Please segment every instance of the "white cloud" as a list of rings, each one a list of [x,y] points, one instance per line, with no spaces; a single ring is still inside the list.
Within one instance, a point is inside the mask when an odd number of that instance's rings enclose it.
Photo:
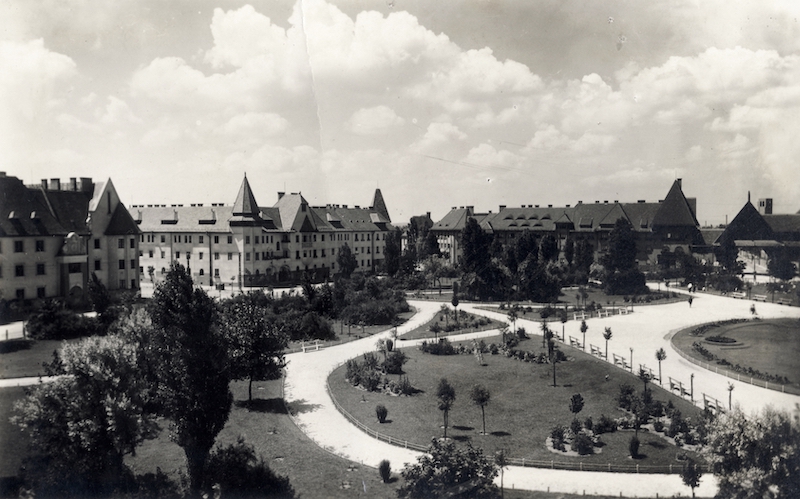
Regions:
[[[135,115],[126,102],[112,95],[108,97],[108,101],[105,107],[99,115],[100,122],[106,125],[113,125],[123,123],[142,123],[142,120]]]
[[[410,150],[423,154],[449,152],[455,147],[457,149],[467,140],[468,135],[462,131],[456,126],[450,123],[433,122],[429,125],[423,137],[410,146]]]
[[[288,127],[288,121],[280,115],[273,113],[258,113],[250,112],[241,114],[235,115],[223,125],[215,129],[215,133],[233,137],[252,137],[260,139],[276,136],[285,132]]]
[[[367,108],[361,108],[354,113],[347,122],[346,125],[349,130],[358,135],[383,135],[389,133],[393,128],[401,126],[405,124],[405,120],[401,117],[397,115],[393,109],[384,105]]]

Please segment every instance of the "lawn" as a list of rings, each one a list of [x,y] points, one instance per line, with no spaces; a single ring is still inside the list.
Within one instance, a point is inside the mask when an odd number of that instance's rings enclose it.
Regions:
[[[25,339],[17,339],[0,342],[0,378],[4,379],[11,378],[39,376],[44,374],[43,363],[50,363],[53,359],[53,352],[61,347],[63,341],[47,340],[36,341]]]
[[[478,331],[501,328],[505,323],[461,311],[459,314],[459,319],[458,323],[464,327],[449,332],[441,331],[438,336],[446,336],[470,333]],[[445,314],[441,312],[437,312],[433,318],[428,322],[403,335],[399,339],[402,347],[402,340],[410,340],[424,338],[434,338],[436,335],[429,330],[433,324],[438,323],[443,329],[448,325],[455,322],[452,314]],[[486,322],[488,319],[489,323],[478,325],[476,321]]]
[[[732,338],[738,342],[732,346],[727,346],[704,341],[702,337],[692,335],[693,327],[681,331],[674,336],[673,344],[684,353],[702,362],[708,361],[692,348],[692,344],[699,341],[711,353],[729,361],[733,365],[737,364],[770,374],[787,377],[795,388],[800,382],[800,365],[797,361],[800,356],[800,322],[796,319],[776,319],[774,320],[754,320],[733,324],[726,324],[706,330],[705,336],[719,335]]]
[[[571,457],[549,451],[544,444],[552,427],[558,424],[568,425],[574,417],[569,410],[569,398],[579,392],[586,402],[579,418],[591,416],[595,422],[604,414],[614,419],[624,415],[615,402],[620,384],[628,383],[640,392],[643,386],[637,377],[569,347],[561,346],[571,360],[557,365],[557,387],[552,387],[552,369],[550,365],[527,363],[509,359],[501,355],[485,355],[485,366],[479,366],[474,355],[435,356],[423,353],[414,348],[403,349],[410,359],[404,369],[412,385],[422,392],[409,397],[398,397],[355,389],[345,379],[345,367],[334,371],[329,378],[330,390],[342,406],[356,418],[374,430],[402,440],[427,445],[432,437],[442,436],[442,413],[437,408],[435,393],[440,378],[446,377],[456,390],[456,402],[450,413],[448,436],[462,442],[468,441],[490,453],[504,448],[511,457],[532,460],[621,465],[662,466],[678,463],[675,459],[679,449],[667,443],[655,433],[640,432],[641,452],[647,456],[633,462],[628,455],[628,441],[634,432],[624,431],[601,435],[602,451],[592,456]],[[482,435],[481,411],[470,399],[469,393],[474,384],[483,384],[492,394],[486,410],[487,435]],[[695,417],[700,413],[694,406],[651,384],[655,398],[664,401],[671,400],[684,416]],[[534,337],[521,343],[517,349],[539,352],[542,343]],[[388,407],[388,422],[380,425],[375,416],[375,406],[380,403]],[[485,340],[487,344],[500,341],[498,337]]]
[[[319,348],[345,343],[376,334],[391,328],[393,326],[387,325],[369,325],[361,326],[353,325],[349,326],[340,320],[335,320],[330,322],[336,338],[332,340],[324,341],[319,341]],[[316,344],[314,340],[302,342],[300,341],[291,341],[286,351],[288,353],[300,351],[304,345],[307,348],[314,348]],[[417,312],[412,307],[410,311],[398,314],[399,325],[404,323]]]

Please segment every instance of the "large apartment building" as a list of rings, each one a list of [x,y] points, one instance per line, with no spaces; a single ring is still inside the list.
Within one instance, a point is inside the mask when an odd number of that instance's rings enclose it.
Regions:
[[[19,179],[0,171],[0,299],[29,305],[36,299],[60,297],[77,304],[85,300],[88,280],[93,272],[110,290],[139,288],[139,230],[127,211],[110,179],[104,182],[93,182],[91,178],[71,178],[64,183],[59,179],[43,179],[40,184],[27,186]]]
[[[260,207],[245,176],[233,204],[189,205],[133,205],[128,211],[140,230],[140,271],[142,278],[156,281],[162,277],[173,260],[188,266],[195,282],[205,285],[262,286],[298,283],[304,274],[315,281],[321,281],[337,273],[337,255],[343,245],[347,244],[357,260],[357,271],[374,272],[382,268],[386,236],[391,227],[389,214],[380,190],[376,190],[371,207],[340,205],[311,206],[300,193],[278,193],[277,202],[271,207]]]
[[[709,250],[701,233],[696,215],[696,199],[684,197],[681,179],[676,179],[663,201],[651,202],[640,200],[636,202],[602,201],[587,204],[580,201],[574,206],[567,205],[563,207],[528,205],[517,207],[499,206],[498,212],[476,213],[473,206],[455,207],[430,229],[437,237],[441,253],[447,256],[451,264],[456,264],[462,259],[461,232],[470,218],[475,219],[484,231],[491,233],[504,245],[512,244],[522,231],[531,231],[540,236],[551,235],[556,239],[559,249],[563,251],[567,239],[589,242],[594,250],[596,260],[608,247],[608,237],[617,220],[622,218],[630,222],[637,237],[638,260],[641,265],[669,264],[669,260],[674,258],[676,250],[706,254]]]

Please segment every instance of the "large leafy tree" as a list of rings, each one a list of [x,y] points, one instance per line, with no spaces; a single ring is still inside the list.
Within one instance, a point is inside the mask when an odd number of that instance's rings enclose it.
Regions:
[[[231,376],[226,342],[217,327],[217,308],[211,298],[201,288],[195,288],[187,270],[177,262],[173,262],[164,281],[157,286],[149,308],[153,326],[146,341],[153,383],[157,386],[157,404],[160,412],[172,421],[171,438],[183,449],[186,457],[191,490],[195,493],[200,489],[205,464],[216,437],[227,421],[232,403],[232,395],[229,388]]]
[[[594,262],[594,249],[591,244],[591,243],[585,240],[580,240],[575,245],[575,250],[574,263],[576,270],[588,275],[590,271],[591,266]]]
[[[284,350],[288,343],[288,336],[277,323],[274,316],[261,302],[261,292],[250,292],[241,299],[222,303],[221,328],[227,341],[231,368],[231,378],[236,379],[248,379],[248,400],[252,402],[252,381],[262,381],[280,378],[281,370],[285,365]]]
[[[719,482],[719,497],[741,499],[754,497],[787,498],[800,497],[800,423],[797,412],[792,418],[788,413],[767,408],[760,414],[748,418],[744,413],[737,409],[719,416],[709,424],[704,454]]]
[[[540,256],[542,260],[547,261],[554,261],[558,259],[559,253],[558,243],[553,235],[549,234],[542,238],[540,245]]]
[[[385,270],[389,276],[393,276],[397,274],[401,266],[401,256],[402,252],[401,243],[401,234],[399,229],[392,229],[387,235],[384,253]]]
[[[493,481],[497,474],[497,468],[483,453],[482,449],[475,449],[469,444],[464,448],[457,448],[453,442],[443,442],[433,439],[427,453],[421,455],[416,464],[408,464],[401,472],[404,482],[398,491],[398,498],[441,498],[450,497],[495,498],[499,496],[499,490]]]
[[[714,248],[714,252],[717,260],[725,272],[732,275],[738,275],[742,273],[745,267],[743,262],[738,261],[738,255],[739,251],[735,244],[734,238],[728,235],[723,235],[720,240],[720,245]]]
[[[606,291],[611,294],[629,294],[642,292],[646,291],[644,275],[636,267],[636,238],[633,228],[628,220],[621,218],[616,221],[614,228],[609,235],[609,245],[607,253],[602,257],[602,263],[605,268],[605,283]]]
[[[339,248],[336,261],[339,268],[339,272],[344,278],[348,279],[356,269],[358,264],[357,260],[351,249],[347,243],[345,243]]]
[[[783,281],[788,281],[797,275],[797,267],[791,260],[787,251],[784,250],[776,252],[768,262],[768,273],[772,276]]]
[[[146,411],[146,391],[138,372],[137,348],[119,336],[85,338],[80,343],[64,344],[58,354],[57,373],[64,375],[51,382],[38,385],[29,392],[27,397],[16,404],[13,421],[29,433],[32,453],[25,463],[24,478],[39,496],[107,496],[116,489],[125,488],[125,478],[131,475],[123,461],[124,455],[134,453],[136,446],[155,429],[153,419]]]

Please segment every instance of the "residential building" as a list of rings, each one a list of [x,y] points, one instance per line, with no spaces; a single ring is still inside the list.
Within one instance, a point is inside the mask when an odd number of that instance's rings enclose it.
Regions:
[[[139,231],[122,202],[111,180],[94,183],[91,178],[70,178],[67,183],[57,179],[43,179],[39,185],[26,186],[19,178],[0,173],[0,298],[10,301],[16,300],[30,306],[33,300],[48,298],[65,298],[75,305],[87,299],[87,284],[92,272],[111,290],[139,288]]]
[[[232,206],[214,202],[210,205],[133,205],[129,211],[140,230],[140,272],[143,279],[159,280],[164,275],[172,260],[188,266],[194,281],[206,285],[263,286],[297,283],[305,275],[314,281],[322,281],[337,273],[337,256],[341,247],[347,243],[356,258],[358,272],[375,272],[382,268],[386,235],[391,228],[389,215],[381,191],[376,189],[371,207],[339,205],[311,206],[301,194],[278,192],[277,202],[271,207],[260,207],[245,176]]]
[[[642,266],[669,265],[674,260],[676,251],[688,251],[703,250],[704,243],[696,216],[696,199],[684,197],[681,179],[676,179],[664,199],[657,202],[639,201],[624,203],[618,201],[586,203],[580,201],[574,206],[567,205],[563,207],[528,205],[517,207],[499,206],[498,212],[476,213],[473,206],[455,207],[430,229],[437,236],[440,251],[454,264],[460,263],[463,253],[461,246],[461,233],[469,219],[475,219],[484,231],[494,234],[495,239],[504,245],[511,245],[523,231],[531,231],[540,236],[553,235],[562,253],[567,239],[572,238],[573,242],[584,241],[590,243],[595,253],[595,261],[608,247],[608,237],[618,219],[623,218],[630,223],[637,238],[637,259]]]

